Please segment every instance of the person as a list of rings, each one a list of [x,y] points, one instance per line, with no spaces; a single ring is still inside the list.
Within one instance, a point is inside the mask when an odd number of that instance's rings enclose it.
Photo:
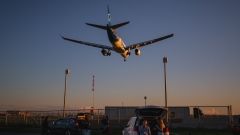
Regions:
[[[103,116],[103,118],[101,122],[102,122],[103,126],[103,131],[105,131],[109,125],[109,121],[107,116]]]
[[[165,125],[162,118],[160,117],[158,121],[157,125],[155,125],[158,130],[158,135],[162,135],[165,128]]]
[[[85,119],[88,124],[87,127],[88,130],[90,127],[90,122],[87,115],[86,117],[85,115]]]
[[[102,123],[104,127],[108,126],[109,125],[109,121],[107,117],[108,116],[103,116]]]
[[[147,126],[147,122],[148,124],[147,120],[144,120],[141,126],[139,126],[139,131],[140,135],[151,135],[151,131],[149,126]]]
[[[49,131],[48,128],[48,116],[46,116],[42,124],[42,135],[47,135]]]

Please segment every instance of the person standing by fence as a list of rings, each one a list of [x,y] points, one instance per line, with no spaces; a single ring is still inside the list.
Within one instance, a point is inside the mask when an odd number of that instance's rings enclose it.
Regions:
[[[104,130],[109,126],[109,121],[107,116],[103,116],[102,122]]]
[[[49,126],[48,121],[48,116],[46,116],[42,124],[42,135],[47,135],[49,131],[48,128],[48,124]]]
[[[102,132],[104,135],[108,135],[111,129],[111,126],[110,128],[109,123],[108,116],[103,116],[102,122],[103,126],[103,128]]]

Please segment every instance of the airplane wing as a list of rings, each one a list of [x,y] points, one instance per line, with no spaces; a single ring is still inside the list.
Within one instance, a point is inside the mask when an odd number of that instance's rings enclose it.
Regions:
[[[83,44],[89,46],[100,48],[109,50],[113,50],[112,47],[105,45],[98,44],[92,43],[81,41],[76,40],[72,39],[66,38],[60,35],[64,40],[72,41],[73,42]]]
[[[130,50],[144,46],[157,42],[171,37],[175,34],[172,34],[162,37],[154,39],[139,43],[130,45],[125,47],[126,50]]]

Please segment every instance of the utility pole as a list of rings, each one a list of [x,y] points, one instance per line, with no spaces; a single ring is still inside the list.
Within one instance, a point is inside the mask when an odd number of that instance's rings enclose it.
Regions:
[[[94,108],[94,77],[93,75],[92,86],[92,105],[93,103],[92,108],[93,110]]]
[[[164,68],[164,73],[165,87],[165,108],[167,109],[166,120],[168,123],[168,111],[167,98],[167,85],[166,72],[166,63],[168,62],[168,58],[166,57],[163,58]]]
[[[65,105],[66,99],[65,101],[66,97],[66,93],[67,81],[68,73],[69,75],[70,71],[71,70],[67,69],[65,71],[65,82],[64,95],[64,102],[63,113],[63,117],[65,117]]]

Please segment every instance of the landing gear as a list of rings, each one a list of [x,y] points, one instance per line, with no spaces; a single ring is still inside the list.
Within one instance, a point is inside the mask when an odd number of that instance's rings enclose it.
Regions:
[[[125,57],[124,59],[124,63],[126,61]]]

